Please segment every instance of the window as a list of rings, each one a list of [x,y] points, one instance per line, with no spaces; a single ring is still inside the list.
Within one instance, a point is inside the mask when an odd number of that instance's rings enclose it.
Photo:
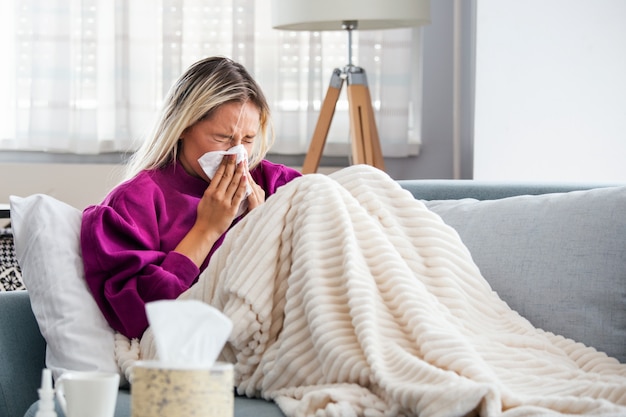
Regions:
[[[149,131],[162,99],[175,79],[194,61],[210,55],[228,56],[244,64],[263,87],[272,107],[277,140],[272,152],[287,154],[301,154],[306,152],[333,68],[347,65],[347,34],[343,32],[299,32],[279,31],[271,28],[270,0],[83,0],[79,2],[62,0],[6,0],[0,7],[0,50],[5,64],[0,69],[0,150],[26,150],[83,154],[132,151]],[[421,29],[399,29],[383,31],[357,31],[353,37],[353,62],[366,70],[384,153],[388,156],[403,156],[417,153],[419,143],[421,99]],[[346,97],[342,92],[328,138],[327,154],[348,155],[349,137]]]

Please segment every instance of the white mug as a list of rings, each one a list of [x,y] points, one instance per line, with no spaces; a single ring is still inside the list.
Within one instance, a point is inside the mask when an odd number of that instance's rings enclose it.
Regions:
[[[69,371],[62,374],[55,384],[55,390],[57,399],[66,417],[113,417],[114,415],[119,386],[119,374],[114,373],[102,372]]]

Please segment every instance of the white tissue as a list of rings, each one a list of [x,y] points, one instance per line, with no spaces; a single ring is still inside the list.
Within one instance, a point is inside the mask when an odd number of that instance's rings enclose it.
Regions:
[[[236,162],[238,165],[243,160],[248,158],[247,152],[244,146],[240,144],[229,149],[225,151],[214,151],[206,153],[198,159],[201,166],[210,179],[213,177],[219,165],[222,161],[224,155],[230,155],[235,154],[237,155]]]
[[[238,164],[245,159],[247,162],[248,158],[248,154],[244,146],[240,144],[231,148],[226,151],[214,151],[206,153],[199,158],[198,161],[200,165],[209,178],[212,179],[219,166],[224,156],[225,155],[237,154],[236,163]],[[238,217],[246,211],[248,207],[248,203],[247,199],[244,199],[241,204],[236,215]],[[248,197],[252,191],[251,187],[248,183],[245,196]]]
[[[158,360],[166,367],[195,368],[212,368],[232,331],[233,325],[231,320],[216,308],[197,300],[164,300],[146,303],[146,311],[149,323],[152,329],[156,345]]]

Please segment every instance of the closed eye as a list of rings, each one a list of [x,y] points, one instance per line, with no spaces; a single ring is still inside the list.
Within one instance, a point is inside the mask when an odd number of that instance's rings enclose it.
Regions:
[[[215,135],[214,140],[221,143],[227,143],[232,142],[233,139],[232,136],[222,135]]]

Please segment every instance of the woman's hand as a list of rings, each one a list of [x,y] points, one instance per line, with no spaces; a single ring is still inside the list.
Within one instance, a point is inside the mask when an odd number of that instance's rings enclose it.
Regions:
[[[236,155],[226,155],[218,168],[198,205],[196,224],[204,229],[213,230],[219,236],[225,232],[232,223],[239,207],[245,196],[246,187],[248,179],[245,173],[245,167],[244,163],[236,164]]]
[[[226,155],[214,175],[209,185],[205,191],[198,205],[196,223],[174,250],[189,257],[197,266],[201,265],[213,245],[232,223],[239,207],[245,196],[247,184],[250,179],[244,162],[236,164],[236,155]],[[261,188],[253,182],[252,190]],[[252,193],[256,195],[258,190]]]

